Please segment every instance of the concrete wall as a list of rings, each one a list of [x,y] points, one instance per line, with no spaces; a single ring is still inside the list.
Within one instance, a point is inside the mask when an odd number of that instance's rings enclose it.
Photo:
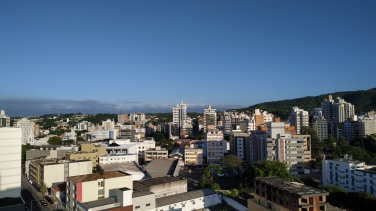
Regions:
[[[9,197],[20,197],[21,193],[21,138],[22,132],[21,128],[0,128],[0,198]]]
[[[55,164],[53,165],[45,165],[44,168],[44,178],[43,182],[45,183],[47,188],[51,188],[50,187],[64,182],[65,178],[64,177],[64,164]]]
[[[131,175],[127,176],[114,178],[104,180],[104,198],[112,197],[117,195],[117,189],[120,188],[126,187],[132,190],[133,190],[133,179]]]
[[[69,163],[69,177],[74,176],[90,174],[92,173],[92,161],[82,161],[78,162],[75,162]]]
[[[97,200],[98,198],[98,183],[96,179],[95,181],[91,181],[82,183],[82,203]]]
[[[166,205],[167,206],[158,207],[158,210],[175,210],[188,211],[200,209],[211,206],[213,206],[222,202],[222,198],[221,195],[219,195],[215,193],[215,194],[197,198],[185,201],[182,201],[178,203],[174,204]]]
[[[138,197],[133,198],[132,200],[133,206],[133,210],[142,211],[150,210],[151,209],[155,209],[156,204],[155,201],[155,194],[149,194],[151,195],[146,195]],[[136,210],[136,207],[140,207],[138,208]]]
[[[163,197],[177,194],[187,192],[187,180],[180,180],[180,181],[156,185],[150,187],[150,192],[156,193],[155,194],[155,198],[159,198]]]

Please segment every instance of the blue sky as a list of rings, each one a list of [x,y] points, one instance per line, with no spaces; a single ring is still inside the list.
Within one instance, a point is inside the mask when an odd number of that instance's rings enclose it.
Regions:
[[[35,115],[53,112],[108,112],[155,111],[171,112],[171,106],[184,100],[191,111],[199,111],[208,104],[215,105],[218,109],[244,107],[263,102],[317,95],[339,91],[363,90],[376,87],[376,1],[346,1],[342,0],[320,1],[192,1],[20,1],[2,0],[0,4],[0,107],[10,115]]]

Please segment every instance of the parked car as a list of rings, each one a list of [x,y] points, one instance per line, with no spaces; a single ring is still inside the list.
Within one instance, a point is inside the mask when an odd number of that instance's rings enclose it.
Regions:
[[[49,206],[48,205],[44,200],[40,200],[41,205],[45,206]]]

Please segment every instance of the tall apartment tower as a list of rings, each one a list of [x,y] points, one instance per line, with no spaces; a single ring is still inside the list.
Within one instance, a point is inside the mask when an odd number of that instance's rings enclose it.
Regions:
[[[10,127],[10,117],[9,117],[5,115],[5,111],[3,110],[1,110],[0,117],[0,127]]]
[[[128,114],[123,113],[119,113],[118,116],[118,122],[122,124],[129,122],[128,121]]]
[[[21,156],[21,144],[22,128],[8,128],[4,127],[0,129],[0,157],[2,158],[0,161],[0,172],[1,176],[0,185],[0,200],[7,197],[16,198],[21,198]]]
[[[293,107],[290,112],[290,124],[291,126],[295,126],[296,132],[297,134],[301,134],[301,131],[304,126],[309,126],[309,116],[308,112],[298,108],[299,107]]]
[[[325,117],[325,119],[329,121],[333,121],[334,123],[338,123],[347,121],[349,118],[353,117],[355,113],[354,110],[354,105],[345,101],[345,100],[339,97],[337,97],[334,101],[331,95],[329,95],[328,99],[325,99],[321,104],[321,108],[323,117]]]
[[[204,109],[204,131],[205,133],[208,129],[209,124],[210,125],[214,126],[215,129],[217,125],[217,122],[216,109],[212,109],[210,104],[208,107],[208,109]]]
[[[224,135],[227,135],[231,133],[232,124],[231,115],[231,114],[225,111],[223,113],[223,131]]]
[[[21,140],[23,145],[29,144],[34,145],[34,127],[35,123],[25,118],[22,118],[21,120],[17,122],[17,126],[15,127],[22,128],[22,140]]]
[[[220,130],[214,129],[210,129],[206,132],[207,150],[207,163],[218,163],[224,155],[224,154],[227,150],[227,146],[226,142],[223,138],[223,132]]]
[[[175,107],[173,107],[173,123],[175,127],[175,131],[172,131],[172,134],[176,135],[174,136],[179,136],[182,129],[187,119],[187,105],[183,103],[183,101],[182,100],[180,104],[179,104]]]
[[[102,125],[103,129],[108,130],[113,130],[115,127],[115,121],[110,119],[105,120],[107,121],[102,121]]]

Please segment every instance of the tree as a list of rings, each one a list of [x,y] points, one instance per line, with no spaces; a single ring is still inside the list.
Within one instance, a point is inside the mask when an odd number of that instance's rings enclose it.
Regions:
[[[197,140],[206,139],[206,134],[202,131],[200,131],[196,137]]]
[[[93,171],[95,173],[103,173],[104,171],[98,163]]]
[[[44,195],[46,194],[47,190],[47,188],[45,184],[44,184],[40,187],[39,191]]]
[[[220,174],[222,170],[221,166],[218,164],[209,164],[204,170],[202,174],[201,175],[199,183],[200,188],[210,188],[214,190],[214,189],[218,190],[217,187],[213,187],[213,189],[212,186],[215,182],[214,181],[214,175],[219,173]],[[217,185],[213,185],[215,186]]]
[[[245,185],[248,186],[253,187],[254,185],[254,179],[257,177],[269,177],[276,176],[281,177],[287,179],[291,179],[290,173],[287,169],[287,165],[284,163],[278,161],[264,160],[262,161],[256,162],[249,168],[244,172],[243,176]]]
[[[354,160],[359,160],[365,158],[370,158],[371,156],[363,149],[359,147],[353,146],[348,146],[345,150],[345,154],[351,155]]]
[[[58,136],[53,136],[55,137],[50,137],[48,141],[49,144],[52,145],[62,145],[62,139]]]
[[[160,146],[161,144],[161,143],[166,141],[166,139],[162,133],[158,132],[156,132],[153,137],[154,137],[155,142],[159,144]]]
[[[227,155],[223,157],[222,156],[221,160],[226,168],[227,173],[234,173],[234,175],[238,175],[238,171],[237,173],[236,169],[243,169],[242,162],[243,164],[243,160],[239,158],[235,155]]]
[[[77,137],[76,142],[81,141],[87,142],[86,141],[85,139],[81,137]]]
[[[186,139],[195,139],[195,137],[191,134],[189,134],[187,138],[186,136]]]
[[[305,126],[303,126],[302,129],[302,134],[310,135],[311,137],[311,150],[312,154],[314,157],[318,156],[322,154],[322,150],[323,148],[322,143],[318,137],[317,132],[313,128]]]
[[[75,143],[75,141],[71,139],[67,140],[62,143],[65,145],[70,145]]]

